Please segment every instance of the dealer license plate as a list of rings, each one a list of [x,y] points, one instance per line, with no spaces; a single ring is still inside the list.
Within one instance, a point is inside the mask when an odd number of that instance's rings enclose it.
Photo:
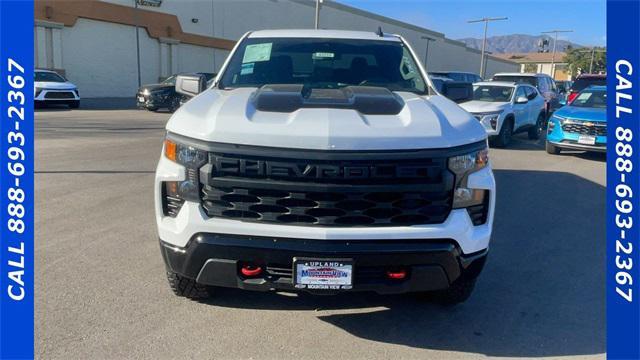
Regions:
[[[580,135],[578,139],[578,143],[583,144],[590,145],[594,145],[596,141],[596,137],[594,136],[584,135]]]
[[[322,259],[294,258],[293,264],[294,268],[294,287],[301,289],[341,290],[347,290],[352,288],[353,264],[353,259]]]

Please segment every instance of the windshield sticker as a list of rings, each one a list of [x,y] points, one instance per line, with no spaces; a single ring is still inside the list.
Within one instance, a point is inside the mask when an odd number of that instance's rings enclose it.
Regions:
[[[249,63],[265,61],[269,61],[270,59],[271,51],[272,47],[272,43],[262,43],[256,44],[246,46],[246,47],[242,63]]]
[[[584,92],[579,95],[577,99],[579,101],[587,101],[591,97],[592,93],[588,92]]]
[[[240,75],[245,75],[252,74],[254,69],[254,64],[256,64],[252,62],[250,63],[246,63],[241,65],[241,70]]]
[[[316,52],[312,54],[312,58],[313,60],[326,59],[333,59],[335,56],[335,54],[330,52]]]
[[[417,75],[416,70],[413,65],[411,61],[407,56],[403,56],[402,61],[400,65],[400,70],[402,77],[406,80],[412,79],[416,77]]]

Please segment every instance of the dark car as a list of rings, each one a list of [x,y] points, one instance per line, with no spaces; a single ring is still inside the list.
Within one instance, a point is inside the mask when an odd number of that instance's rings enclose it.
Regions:
[[[166,108],[172,112],[179,108],[183,99],[183,95],[179,94],[174,90],[177,74],[171,76],[158,84],[153,84],[145,85],[139,88],[136,95],[137,102],[137,106],[154,112],[160,108]],[[217,75],[214,73],[198,73],[196,74],[205,76],[207,82],[209,82]]]
[[[560,95],[566,95],[574,82],[566,80],[564,81],[556,81],[556,86]]]
[[[548,119],[555,109],[561,108],[561,97],[559,93],[554,80],[549,75],[540,73],[498,73],[493,76],[492,81],[500,81],[520,83],[526,83],[535,86],[545,99],[545,111]]]
[[[471,83],[479,82],[483,80],[479,75],[473,73],[456,71],[438,71],[434,72],[429,72],[429,75],[433,77],[443,77],[448,78],[454,81],[460,82]]]
[[[567,94],[567,104],[570,104],[577,96],[580,92],[588,87],[593,86],[606,86],[606,74],[580,74],[575,80],[572,85]]]

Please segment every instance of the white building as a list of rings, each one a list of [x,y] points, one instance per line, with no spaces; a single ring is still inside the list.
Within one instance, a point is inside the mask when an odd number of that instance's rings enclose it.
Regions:
[[[83,97],[132,97],[138,86],[138,76],[142,84],[155,82],[177,72],[217,72],[235,42],[246,32],[251,30],[285,28],[313,28],[315,16],[315,0],[136,0],[107,0],[103,1],[35,0],[35,67],[51,69],[64,73],[72,82],[78,85]],[[443,34],[331,1],[324,0],[320,16],[320,28],[376,31],[380,25],[384,32],[401,34],[410,42],[423,61],[427,44],[424,35],[436,40],[429,43],[428,66],[429,71],[457,70],[479,73],[480,51],[466,47],[463,43],[448,39]],[[487,77],[497,72],[518,71],[520,67],[516,63],[490,56],[486,70]],[[140,71],[138,71],[138,42],[140,57]],[[138,28],[139,41],[136,38],[136,24]],[[437,13],[437,2],[433,10]]]

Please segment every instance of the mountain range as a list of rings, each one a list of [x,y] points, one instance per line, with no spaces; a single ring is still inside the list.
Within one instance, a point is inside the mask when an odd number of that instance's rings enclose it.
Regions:
[[[553,46],[553,38],[546,35],[539,35],[535,36],[522,34],[511,34],[513,35],[493,36],[487,38],[487,50],[493,53],[521,53],[538,52],[539,48],[538,44],[541,38],[549,39],[548,50],[552,52]],[[457,39],[457,40],[465,43],[467,46],[478,49],[482,49],[482,39],[470,38]],[[559,39],[557,43],[557,51],[564,51],[569,44],[575,48],[582,47],[582,46],[568,41]]]

